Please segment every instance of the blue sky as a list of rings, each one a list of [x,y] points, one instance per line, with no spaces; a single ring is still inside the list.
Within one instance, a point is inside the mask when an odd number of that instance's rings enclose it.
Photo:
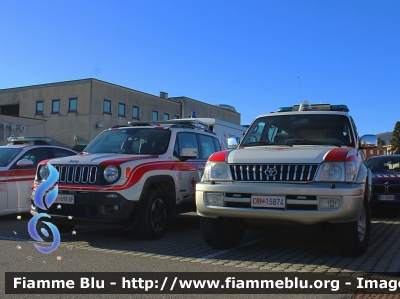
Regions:
[[[0,89],[88,78],[94,78],[155,95],[162,91],[168,92],[169,96],[185,96],[211,104],[231,104],[241,115],[242,124],[248,124],[258,115],[274,111],[279,107],[298,104],[302,98],[317,103],[347,104],[361,134],[392,132],[396,121],[400,121],[400,1],[394,0],[346,0],[198,0],[141,0],[95,1],[89,0],[41,1],[1,0],[0,5]]]

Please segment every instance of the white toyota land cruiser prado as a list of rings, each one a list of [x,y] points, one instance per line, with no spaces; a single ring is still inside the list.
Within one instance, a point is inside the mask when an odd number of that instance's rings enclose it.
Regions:
[[[243,236],[247,223],[267,225],[269,221],[309,224],[328,223],[332,225],[337,246],[340,252],[345,255],[356,256],[363,254],[368,246],[371,220],[370,211],[371,185],[371,172],[363,165],[364,156],[363,149],[375,147],[377,142],[376,135],[366,135],[359,137],[353,120],[348,114],[348,108],[344,105],[332,105],[326,104],[310,105],[308,101],[303,101],[300,105],[279,108],[278,112],[259,116],[252,123],[237,149],[218,152],[210,156],[206,165],[202,181],[196,185],[196,197],[197,213],[201,216],[201,229],[206,242],[214,248],[230,248],[239,244]]]

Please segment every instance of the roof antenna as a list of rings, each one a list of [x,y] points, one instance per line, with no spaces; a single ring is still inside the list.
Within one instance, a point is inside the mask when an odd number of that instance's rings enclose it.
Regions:
[[[302,99],[301,86],[300,81],[300,77],[298,76],[299,89],[300,97],[300,102]]]

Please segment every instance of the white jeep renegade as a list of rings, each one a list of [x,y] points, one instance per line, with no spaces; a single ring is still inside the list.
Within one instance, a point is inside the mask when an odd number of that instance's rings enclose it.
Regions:
[[[33,195],[37,187],[49,176],[49,163],[59,172],[58,187],[58,196],[54,204],[44,211],[35,206],[33,199],[31,205],[31,215],[44,212],[51,216],[50,221],[56,224],[59,229],[70,229],[77,224],[117,224],[135,228],[141,237],[151,239],[161,238],[165,234],[169,217],[175,213],[195,211],[195,184],[200,181],[207,159],[213,153],[220,150],[223,143],[216,134],[208,130],[208,126],[196,120],[172,120],[155,123],[133,123],[129,126],[117,126],[103,131],[88,145],[80,155],[43,161],[38,165],[34,185]]]

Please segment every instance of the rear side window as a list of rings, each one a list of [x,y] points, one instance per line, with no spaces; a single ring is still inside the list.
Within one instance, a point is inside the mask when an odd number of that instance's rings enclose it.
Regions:
[[[199,154],[201,159],[208,159],[210,155],[217,151],[215,147],[214,138],[210,136],[199,134],[200,152]]]
[[[216,150],[216,152],[219,151],[221,151],[221,143],[219,139],[217,138],[213,138],[214,144],[214,146]]]
[[[55,158],[59,158],[73,155],[75,154],[71,152],[63,149],[57,148],[53,148],[54,156]]]
[[[174,155],[178,156],[179,157],[181,152],[183,148],[194,148],[199,149],[197,138],[195,133],[188,133],[182,132],[177,134],[177,138],[174,151]],[[197,157],[198,159],[199,157],[199,153]]]

